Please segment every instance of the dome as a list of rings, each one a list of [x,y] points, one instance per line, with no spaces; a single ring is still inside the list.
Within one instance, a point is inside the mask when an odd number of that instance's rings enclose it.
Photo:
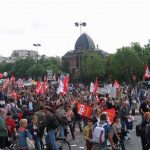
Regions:
[[[75,50],[90,50],[94,49],[95,51],[95,45],[93,41],[90,36],[85,33],[83,33],[77,40],[75,44]]]

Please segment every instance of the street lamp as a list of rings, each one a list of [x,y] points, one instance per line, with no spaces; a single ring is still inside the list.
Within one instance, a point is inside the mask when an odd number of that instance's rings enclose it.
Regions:
[[[86,22],[75,22],[75,26],[78,27],[80,27],[80,36],[82,33],[82,25],[83,27],[86,26]]]
[[[91,58],[91,60],[94,56],[93,55],[89,55],[85,53],[84,58],[84,68],[85,66],[84,71],[84,80],[86,85],[87,77],[87,68],[88,70],[87,65],[87,58]]]
[[[37,54],[38,52],[38,48],[42,45],[40,44],[33,44],[33,46],[37,47]]]
[[[38,58],[39,54],[38,53],[38,48],[42,45],[40,44],[33,44],[33,47],[34,45],[37,49],[37,73],[38,71]]]

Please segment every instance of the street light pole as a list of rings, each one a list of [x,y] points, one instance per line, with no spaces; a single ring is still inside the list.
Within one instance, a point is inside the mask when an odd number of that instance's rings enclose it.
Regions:
[[[86,22],[75,22],[75,26],[80,27],[80,36],[82,33],[82,25],[83,27],[86,26]]]
[[[33,47],[34,45],[37,49],[37,73],[38,71],[38,58],[39,54],[38,53],[38,48],[42,45],[40,44],[33,44]],[[38,77],[38,74],[37,75]]]
[[[84,59],[85,63],[85,76],[84,74],[85,78],[85,84],[86,84],[86,53],[84,57],[85,57]]]
[[[38,48],[42,45],[40,44],[33,44],[33,47],[34,45],[37,49],[37,56],[38,56]],[[38,57],[37,57],[37,58],[38,58]]]

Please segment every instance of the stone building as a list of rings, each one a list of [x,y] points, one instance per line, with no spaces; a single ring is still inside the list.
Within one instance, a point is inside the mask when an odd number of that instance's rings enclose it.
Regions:
[[[12,60],[17,60],[15,59],[21,58],[32,57],[33,59],[37,59],[38,54],[39,53],[33,50],[14,50],[11,55]]]
[[[66,72],[69,72],[74,79],[79,79],[79,78],[81,75],[81,61],[85,58],[83,57],[85,52],[90,51],[94,51],[96,52],[103,57],[105,57],[109,54],[105,52],[104,51],[99,49],[97,45],[97,48],[95,48],[95,46],[94,42],[90,36],[88,34],[84,33],[80,35],[75,44],[75,46],[74,50],[70,51],[67,52],[62,58],[63,67]]]

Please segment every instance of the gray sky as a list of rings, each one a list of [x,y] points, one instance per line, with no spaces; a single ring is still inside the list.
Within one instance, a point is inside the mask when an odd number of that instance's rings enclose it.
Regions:
[[[99,44],[99,48],[107,52],[112,53],[116,52],[116,49],[121,47],[130,45],[131,42],[140,42],[141,45],[147,44],[150,37],[150,0],[0,0],[0,55],[5,56],[10,56],[13,50],[22,49],[28,49],[37,50],[36,47],[33,47],[33,43],[40,43],[41,45],[38,50],[39,54],[44,54],[48,56],[61,56],[65,54],[68,50],[73,50],[76,41],[80,34],[79,28],[75,27],[74,22],[86,22],[87,26],[82,29],[82,31],[87,33],[94,40],[95,44]]]

